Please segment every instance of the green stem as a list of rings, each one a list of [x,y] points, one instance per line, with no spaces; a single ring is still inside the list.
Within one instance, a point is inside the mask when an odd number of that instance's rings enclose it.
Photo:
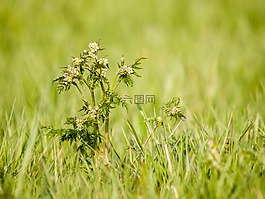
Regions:
[[[86,80],[84,78],[83,80],[84,82],[88,88],[90,92],[91,98],[91,103],[94,108],[96,105],[95,95],[94,88],[94,84],[91,86],[88,85]],[[97,121],[95,124],[96,131],[96,135],[99,140],[100,143],[100,139],[99,135],[100,135],[99,125]]]
[[[94,89],[94,82],[92,86],[89,86],[86,80],[83,78],[83,80],[85,84],[88,88],[90,91],[92,101],[91,101],[93,108],[96,104],[95,96]]]
[[[104,99],[106,99],[106,93],[103,82],[101,81],[100,80],[100,85],[103,96]]]
[[[95,107],[96,103],[94,89],[95,88],[91,88],[90,91],[92,102],[92,106]],[[98,121],[96,121],[95,125],[96,131],[96,135],[99,140],[100,143],[100,136],[99,138],[100,133]]]
[[[168,116],[167,114],[161,121],[157,123],[155,127],[154,127],[152,131],[149,135],[145,141],[143,145],[144,148],[148,142],[149,141],[151,137],[157,129]]]
[[[109,105],[108,105],[106,110],[105,125],[105,158],[108,159],[109,143]],[[103,82],[101,80],[100,84],[104,100],[107,101],[108,99],[107,100],[107,95],[105,90]]]
[[[93,107],[95,107],[96,104],[95,97],[94,89],[91,88],[90,90],[91,98],[92,101],[91,102]]]
[[[93,107],[94,107],[96,103],[95,98],[94,90],[94,86],[89,86],[86,80],[83,78],[83,81],[90,91],[92,101],[91,102]],[[78,89],[80,90],[79,87]]]
[[[105,157],[108,158],[109,146],[109,109],[108,109],[106,114],[105,129]]]
[[[115,90],[117,86],[115,88],[115,85],[118,79],[118,75],[116,73],[116,75],[113,82],[111,89],[111,91]]]

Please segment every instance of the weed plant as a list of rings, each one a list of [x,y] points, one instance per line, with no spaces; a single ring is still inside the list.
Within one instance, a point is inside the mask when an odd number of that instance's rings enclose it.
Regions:
[[[123,55],[117,69],[113,82],[110,81],[107,75],[110,69],[106,56],[100,57],[100,51],[105,50],[100,47],[99,42],[93,42],[88,44],[88,49],[86,49],[77,57],[72,57],[72,63],[63,68],[62,75],[56,78],[53,82],[58,83],[58,92],[67,91],[73,86],[77,89],[83,102],[83,106],[79,111],[83,112],[82,118],[74,117],[67,117],[65,124],[72,126],[69,128],[63,128],[59,129],[49,128],[48,134],[59,136],[61,141],[78,142],[77,150],[81,151],[85,156],[90,157],[94,156],[98,152],[104,153],[105,158],[108,162],[108,153],[110,149],[109,137],[110,127],[110,111],[120,105],[127,109],[128,104],[116,90],[120,83],[123,83],[127,86],[133,87],[133,76],[142,77],[138,74],[138,70],[143,69],[139,67],[141,60],[145,59],[144,57],[138,58],[131,64],[126,64]],[[162,109],[164,116],[162,117],[148,118],[154,122],[155,126],[144,143],[144,147],[159,126],[163,125],[163,121],[167,118],[178,120],[184,118],[185,118],[179,106],[180,100],[179,98],[172,98]],[[102,95],[97,100],[95,94],[98,89]],[[87,92],[90,94],[87,100],[82,93]],[[101,133],[102,126],[104,126],[104,134]],[[104,148],[101,147],[103,140],[104,142]]]

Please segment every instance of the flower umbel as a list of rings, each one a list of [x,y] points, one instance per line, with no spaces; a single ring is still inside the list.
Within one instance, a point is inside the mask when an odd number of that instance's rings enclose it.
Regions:
[[[135,71],[141,69],[141,68],[137,66],[139,65],[141,60],[146,58],[141,57],[143,58],[136,59],[131,65],[127,65],[126,66],[124,57],[122,57],[121,60],[120,64],[118,64],[118,68],[119,66],[117,73],[116,73],[118,77],[120,82],[122,81],[128,86],[133,86],[132,74],[133,75],[137,77],[140,77],[140,75]]]
[[[100,58],[98,61],[99,65],[105,68],[108,68],[108,59],[104,58]]]
[[[82,131],[84,128],[84,123],[88,120],[86,118],[84,119],[77,118],[76,121],[76,128],[78,131]]]
[[[81,75],[80,70],[79,68],[74,66],[68,65],[64,73],[63,74],[63,80],[65,84],[69,84],[73,83],[75,78],[79,78]]]
[[[163,112],[165,113],[167,117],[173,118],[177,120],[178,119],[184,119],[186,118],[182,112],[179,106],[180,102],[180,98],[174,98],[170,100],[162,107]]]
[[[72,60],[73,65],[76,66],[80,66],[84,60],[80,58],[76,57],[75,56]]]
[[[134,72],[133,68],[129,66],[124,65],[123,67],[122,65],[122,67],[118,69],[117,74],[121,76],[128,76],[133,74]]]
[[[107,75],[107,68],[103,68],[99,69],[98,73],[99,73],[102,78],[106,79]]]
[[[78,67],[68,65],[66,72],[70,75],[74,77],[74,78],[78,78],[81,74],[80,72],[80,68]]]
[[[94,54],[98,52],[99,49],[100,51],[99,44],[98,42],[91,42],[93,43],[89,43],[88,48],[89,46],[90,52]]]
[[[88,114],[90,118],[95,119],[97,119],[98,115],[99,107],[98,106],[92,107],[90,104]]]

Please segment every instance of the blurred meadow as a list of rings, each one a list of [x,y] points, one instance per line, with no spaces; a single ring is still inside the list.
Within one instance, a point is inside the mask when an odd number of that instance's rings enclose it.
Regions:
[[[138,182],[137,188],[131,190],[119,184],[119,180],[112,172],[109,179],[115,179],[108,188],[101,190],[102,186],[97,180],[84,178],[84,183],[74,186],[79,180],[68,164],[56,173],[54,167],[48,164],[57,161],[62,149],[57,140],[47,138],[39,128],[44,125],[62,126],[67,115],[79,115],[77,111],[82,104],[76,90],[72,89],[59,95],[51,80],[60,75],[61,67],[70,63],[72,56],[76,56],[86,48],[89,42],[98,41],[106,49],[101,53],[107,55],[112,72],[115,73],[118,63],[123,54],[128,64],[138,57],[148,57],[142,63],[141,78],[135,79],[134,88],[124,86],[119,88],[122,95],[155,95],[156,103],[141,105],[148,116],[159,112],[159,108],[171,98],[177,96],[181,98],[182,110],[188,119],[179,126],[179,134],[199,135],[202,131],[208,132],[199,145],[204,147],[208,138],[217,140],[219,148],[222,148],[222,142],[228,134],[238,140],[245,128],[250,127],[242,137],[247,144],[252,132],[255,139],[261,134],[265,137],[264,123],[265,119],[265,5],[263,0],[236,0],[232,1],[222,0],[210,1],[183,0],[151,1],[129,0],[97,1],[93,0],[63,1],[3,0],[0,4],[0,161],[0,194],[5,198],[22,195],[26,198],[64,198],[71,195],[75,198],[91,197],[96,198],[146,198],[155,197],[206,198],[247,197],[264,198],[265,190],[261,183],[264,178],[264,172],[259,180],[257,175],[250,179],[250,183],[239,188],[229,196],[219,191],[227,189],[223,178],[206,191],[199,188],[195,179],[185,182],[177,178],[178,173],[168,186],[152,192],[152,187],[145,191],[146,184]],[[120,154],[127,148],[122,130],[129,136],[125,119],[129,118],[140,137],[144,140],[147,135],[140,112],[133,103],[127,113],[118,108],[111,116],[113,145]],[[259,147],[253,153],[263,170],[265,166],[264,139],[260,143],[256,142],[246,146],[253,147],[257,143]],[[74,151],[64,144],[65,156],[73,156]],[[46,156],[38,168],[31,170],[31,166],[40,160],[42,156]],[[83,194],[80,190],[88,185],[93,187]],[[153,181],[146,168],[146,179],[148,183]],[[55,190],[51,191],[53,181],[59,180]],[[231,181],[241,183],[236,176]],[[239,174],[248,167],[242,166]],[[95,195],[100,190],[102,195]],[[218,192],[217,186],[222,186]],[[244,182],[244,176],[240,179]],[[233,168],[237,168],[236,163]]]

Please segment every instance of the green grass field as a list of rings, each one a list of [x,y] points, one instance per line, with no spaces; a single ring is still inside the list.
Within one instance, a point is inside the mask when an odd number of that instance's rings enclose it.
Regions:
[[[0,198],[168,198],[254,198],[263,199],[265,195],[265,52],[265,5],[263,0],[203,1],[189,0],[148,1],[132,0],[126,2],[119,0],[107,1],[83,0],[67,2],[62,0],[54,1],[10,0],[0,2],[0,170]],[[106,167],[104,158],[99,155],[88,163],[82,155],[76,151],[76,145],[66,142],[60,143],[58,138],[47,135],[40,127],[45,126],[63,127],[66,116],[81,115],[77,111],[82,104],[77,92],[73,89],[59,95],[52,81],[61,71],[60,67],[67,65],[73,56],[85,49],[90,41],[99,41],[106,50],[110,67],[115,71],[122,54],[130,63],[137,57],[148,57],[142,64],[141,78],[136,79],[133,87],[120,87],[120,94],[125,95],[156,95],[156,104],[142,104],[144,112],[140,112],[135,104],[131,105],[128,112],[118,108],[111,116],[111,141],[113,145],[109,155],[110,166]],[[182,109],[187,118],[178,126],[173,123],[168,127],[158,129],[147,145],[143,148],[143,143],[150,132],[144,122],[143,113],[150,117],[159,113],[159,108],[171,98],[176,96],[180,97]],[[132,127],[128,126],[127,119],[131,122]],[[137,150],[142,147],[142,151]]]

